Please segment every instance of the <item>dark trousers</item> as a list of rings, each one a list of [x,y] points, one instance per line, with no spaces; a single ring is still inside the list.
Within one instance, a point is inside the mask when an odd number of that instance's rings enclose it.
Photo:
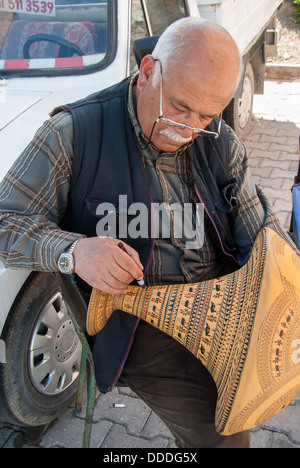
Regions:
[[[221,436],[215,431],[214,418],[217,395],[215,383],[207,370],[195,357],[180,344],[172,338],[149,325],[141,321],[137,329],[133,345],[122,373],[121,380],[139,396],[161,419],[169,429],[175,438],[176,445],[181,448],[250,448],[250,432],[246,431],[229,436]]]

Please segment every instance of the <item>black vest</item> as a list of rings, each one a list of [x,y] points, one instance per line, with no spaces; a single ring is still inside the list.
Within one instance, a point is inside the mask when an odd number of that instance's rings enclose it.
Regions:
[[[129,78],[118,84],[62,108],[72,113],[74,130],[74,156],[68,208],[60,225],[63,229],[92,237],[97,235],[97,225],[103,215],[97,214],[97,208],[104,203],[111,203],[114,209],[110,219],[112,227],[116,226],[116,236],[118,237],[118,224],[122,215],[119,204],[119,195],[126,195],[128,206],[138,201],[148,207],[148,236],[144,238],[123,237],[124,241],[136,249],[145,268],[150,261],[152,249],[151,228],[151,190],[146,171],[142,163],[135,135],[128,116],[127,103]],[[227,181],[226,170],[230,157],[229,144],[226,125],[221,126],[221,135],[215,142],[213,137],[198,137],[188,149],[195,187],[215,230],[220,255],[225,257],[224,263],[234,262],[234,246],[230,232],[233,214],[235,210],[231,203],[235,180]],[[133,332],[137,325],[136,318],[121,312],[115,312],[104,329],[97,337],[94,347],[96,377],[99,388],[104,393],[119,376],[129,350]],[[214,121],[209,126],[210,130],[216,131],[218,122]],[[132,219],[127,215],[128,224]],[[104,359],[99,359],[100,354]]]

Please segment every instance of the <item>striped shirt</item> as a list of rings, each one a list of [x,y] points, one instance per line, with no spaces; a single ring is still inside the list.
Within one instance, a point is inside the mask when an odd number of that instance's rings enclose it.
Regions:
[[[201,217],[205,210],[201,210],[200,215],[197,219],[197,203],[199,206],[199,200],[195,192],[188,154],[186,150],[191,143],[172,153],[159,152],[150,144],[146,146],[147,140],[144,135],[137,119],[133,102],[132,89],[136,81],[134,77],[129,88],[128,110],[130,119],[136,135],[140,144],[139,148],[142,160],[149,177],[155,217],[154,225],[155,231],[154,249],[149,267],[145,275],[147,284],[179,283],[200,281],[218,276],[223,268],[222,263],[219,258],[210,234],[209,223],[207,216]],[[196,228],[204,234],[200,239],[195,239]],[[199,244],[199,248],[189,248],[189,242]]]

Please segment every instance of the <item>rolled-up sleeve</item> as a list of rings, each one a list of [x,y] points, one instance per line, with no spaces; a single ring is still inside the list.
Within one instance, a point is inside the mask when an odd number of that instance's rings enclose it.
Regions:
[[[40,128],[31,142],[15,162],[0,184],[0,257],[6,268],[27,268],[40,271],[56,271],[58,257],[73,241],[79,238],[79,234],[64,231],[59,228],[59,223],[63,216],[67,207],[70,182],[72,171],[73,141],[73,130],[72,119],[69,113],[63,111],[49,120]]]

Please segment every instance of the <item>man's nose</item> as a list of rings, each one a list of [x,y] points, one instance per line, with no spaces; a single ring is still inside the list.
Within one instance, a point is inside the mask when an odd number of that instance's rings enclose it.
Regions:
[[[184,121],[181,122],[192,128],[198,128],[203,130],[207,125],[207,122],[205,122],[199,116],[192,113],[190,113],[184,117]]]
[[[180,127],[182,128],[178,128],[177,131],[183,138],[190,138],[192,137],[194,133],[192,129],[193,128],[184,127]],[[190,125],[186,124],[183,125],[189,125],[187,126],[191,127]]]

